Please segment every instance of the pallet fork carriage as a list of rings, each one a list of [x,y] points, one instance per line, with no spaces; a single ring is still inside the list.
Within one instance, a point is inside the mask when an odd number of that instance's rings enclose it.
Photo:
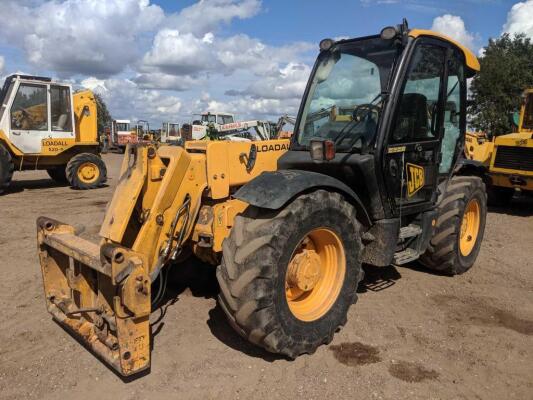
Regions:
[[[330,343],[336,331],[347,323],[348,308],[355,303],[363,262],[379,267],[419,260],[428,268],[452,275],[466,272],[474,264],[482,242],[486,213],[486,192],[477,170],[461,158],[466,126],[466,79],[480,69],[476,58],[468,49],[435,32],[409,29],[405,23],[383,29],[380,35],[336,41],[328,39],[321,41],[319,54],[304,95],[291,139],[244,142],[216,141],[187,141],[184,147],[141,145],[128,148],[121,170],[120,179],[101,226],[99,246],[77,237],[72,226],[42,216],[37,222],[38,243],[47,307],[52,316],[122,375],[131,375],[150,367],[150,334],[149,317],[161,295],[169,268],[177,268],[189,253],[215,266],[220,290],[218,301],[231,326],[245,339],[269,351],[293,358],[305,353],[313,353],[320,345]],[[354,90],[352,97],[334,91],[348,82]]]

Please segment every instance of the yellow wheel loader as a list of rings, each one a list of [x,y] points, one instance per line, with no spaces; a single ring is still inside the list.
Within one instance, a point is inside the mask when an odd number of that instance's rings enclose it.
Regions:
[[[383,29],[379,35],[337,41],[324,39],[305,92],[291,139],[248,142],[210,141],[188,141],[184,148],[172,146],[138,146],[128,150],[122,166],[119,183],[105,215],[98,245],[79,238],[72,226],[41,216],[37,222],[39,251],[47,309],[59,323],[122,375],[131,375],[150,367],[151,332],[149,318],[163,294],[169,268],[178,268],[189,252],[214,266],[220,287],[219,303],[234,331],[266,350],[293,358],[331,342],[336,331],[347,323],[348,308],[356,301],[356,289],[363,276],[362,262],[380,267],[420,260],[427,268],[451,275],[464,273],[474,265],[482,241],[486,215],[486,193],[481,171],[462,157],[466,122],[466,80],[480,68],[477,59],[468,49],[440,34],[424,30],[409,30],[405,23]]]
[[[524,91],[522,105],[519,113],[514,115],[513,121],[516,126],[516,132],[495,137],[491,139],[484,133],[473,132],[466,135],[466,141],[465,152],[468,159],[481,163],[487,169],[487,188],[489,205],[503,206],[509,203],[515,193],[515,189],[519,189],[524,192],[533,192],[533,88]]]
[[[13,75],[6,78],[0,96],[2,107],[0,111],[0,194],[10,185],[14,171],[38,169],[46,170],[51,178],[62,183],[68,182],[72,187],[79,189],[89,189],[99,187],[106,182],[106,166],[99,156],[100,148],[97,131],[97,106],[92,92],[84,91],[73,93],[70,85],[54,82],[49,78],[21,75]]]

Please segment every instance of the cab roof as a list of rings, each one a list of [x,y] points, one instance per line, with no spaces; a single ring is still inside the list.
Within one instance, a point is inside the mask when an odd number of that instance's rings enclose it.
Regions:
[[[449,42],[453,44],[460,49],[463,53],[465,57],[465,61],[468,68],[477,73],[480,69],[480,64],[478,59],[470,49],[459,43],[453,39],[441,33],[429,30],[419,29],[413,29],[409,31],[409,36],[415,38],[422,36],[430,36],[442,39]]]

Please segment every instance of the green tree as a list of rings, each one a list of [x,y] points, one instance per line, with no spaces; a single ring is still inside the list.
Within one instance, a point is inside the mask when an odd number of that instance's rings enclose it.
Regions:
[[[499,135],[512,132],[513,128],[509,115],[519,109],[521,102],[521,95],[524,89],[533,86],[533,42],[523,34],[512,36],[505,34],[497,39],[491,39],[485,48],[484,56],[480,58],[481,70],[473,79],[471,86],[471,99],[468,110],[471,117],[471,125],[475,128],[486,132],[490,135]]]
[[[97,105],[97,121],[98,133],[101,134],[104,132],[105,127],[110,125],[112,121],[112,118],[109,112],[105,102],[100,94],[94,93],[94,95]]]

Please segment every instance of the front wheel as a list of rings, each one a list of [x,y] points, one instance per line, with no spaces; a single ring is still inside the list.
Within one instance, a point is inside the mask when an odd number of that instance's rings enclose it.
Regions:
[[[479,252],[484,233],[487,210],[487,196],[484,184],[480,177],[470,176],[456,176],[451,178],[447,188],[438,206],[438,216],[434,234],[425,253],[420,260],[427,268],[450,275],[462,274],[470,269],[474,263]]]
[[[102,159],[96,155],[89,153],[82,153],[71,158],[68,163],[66,169],[66,176],[71,186],[76,189],[93,189],[101,186],[107,181],[107,171],[106,166]]]
[[[224,241],[222,261],[216,272],[220,288],[219,302],[233,328],[245,338],[271,352],[283,354],[293,359],[302,353],[313,353],[319,345],[330,343],[335,332],[346,323],[348,309],[356,300],[356,290],[362,275],[360,256],[362,248],[358,224],[354,208],[338,194],[321,190],[298,197],[282,210],[275,211],[260,209],[250,206],[242,216],[237,216],[229,237]]]

